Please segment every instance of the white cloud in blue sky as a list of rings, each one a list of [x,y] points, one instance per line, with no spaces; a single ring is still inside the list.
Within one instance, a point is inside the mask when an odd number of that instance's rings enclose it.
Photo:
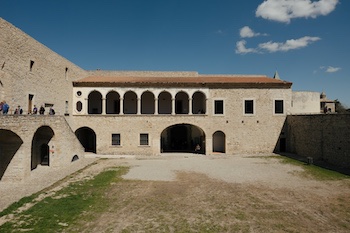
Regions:
[[[294,39],[286,40],[288,41],[282,43],[280,42],[273,42],[271,41],[264,43],[259,44],[259,48],[263,49],[271,53],[274,52],[281,52],[279,51],[285,52],[291,50],[299,49],[307,46],[312,43],[321,39],[322,38],[316,37],[304,36],[306,37],[303,37],[298,39]]]
[[[250,38],[264,35],[265,36],[268,34],[257,33],[252,30],[249,26],[244,26],[244,27],[240,29],[240,37],[243,38]]]
[[[326,71],[324,72],[330,73],[334,73],[340,71],[341,69],[340,67],[336,67],[330,66],[326,67],[322,66],[319,68]]]
[[[268,20],[276,21],[286,23],[290,23],[291,19],[298,18],[316,18],[319,16],[324,16],[330,13],[335,10],[336,6],[339,2],[339,0],[321,0],[317,1],[305,0],[266,0],[259,5],[256,11],[256,17],[261,17]]]

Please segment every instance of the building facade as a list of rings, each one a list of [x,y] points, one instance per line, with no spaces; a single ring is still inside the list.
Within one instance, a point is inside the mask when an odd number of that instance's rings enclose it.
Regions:
[[[319,107],[319,99],[314,100],[314,94],[293,94],[292,83],[280,79],[277,73],[273,78],[263,75],[203,75],[196,72],[113,71],[86,71],[51,50],[8,22],[0,18],[0,99],[10,105],[9,115],[20,105],[23,110],[23,117],[43,117],[32,112],[34,107],[46,109],[44,115],[48,114],[50,108],[54,108],[57,115],[64,118],[67,125],[86,151],[100,154],[117,155],[162,155],[163,153],[178,152],[197,153],[211,155],[223,153],[231,155],[246,153],[269,153],[275,151],[285,151],[286,141],[283,127],[287,115],[301,113],[314,113]],[[6,136],[11,129],[0,129],[0,145],[6,145],[9,140]],[[50,127],[50,122],[43,119],[43,126]],[[56,135],[53,131],[50,140],[55,140]],[[16,158],[16,151],[7,157]],[[21,135],[16,134],[17,141],[21,142]],[[60,146],[64,146],[64,139],[60,138]],[[34,136],[32,145],[37,145]],[[307,104],[301,104],[307,98]],[[4,174],[7,165],[2,168]],[[71,146],[72,140],[66,144]],[[38,155],[35,160],[41,160]],[[38,147],[31,150],[38,151]],[[56,148],[56,155],[60,149]],[[35,161],[37,165],[42,161]],[[47,132],[52,132],[48,127]],[[47,145],[51,145],[48,140]]]

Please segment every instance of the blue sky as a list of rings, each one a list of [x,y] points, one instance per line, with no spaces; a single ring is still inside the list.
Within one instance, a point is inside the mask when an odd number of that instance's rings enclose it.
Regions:
[[[86,70],[146,70],[169,71],[197,71],[202,74],[260,74],[272,77],[277,69],[281,79],[293,82],[292,90],[326,92],[328,98],[339,100],[350,108],[350,48],[349,44],[350,32],[350,0],[321,0],[317,1],[305,0],[224,0],[101,0],[97,1],[75,0],[1,0],[0,16],[59,54]]]

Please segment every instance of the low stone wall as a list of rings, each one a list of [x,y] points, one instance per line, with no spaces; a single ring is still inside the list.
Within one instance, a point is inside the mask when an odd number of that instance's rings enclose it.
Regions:
[[[287,151],[301,156],[312,157],[316,161],[323,161],[341,167],[350,169],[350,114],[318,114],[316,115],[292,115],[288,116],[286,121],[287,135]]]

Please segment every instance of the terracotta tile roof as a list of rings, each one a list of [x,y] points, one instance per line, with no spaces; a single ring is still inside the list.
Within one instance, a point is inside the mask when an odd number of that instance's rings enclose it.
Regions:
[[[133,86],[138,85],[142,86],[147,85],[166,85],[170,86],[185,85],[203,86],[220,85],[257,85],[280,86],[289,87],[293,84],[291,82],[275,79],[265,76],[254,75],[250,76],[246,75],[221,75],[200,75],[195,77],[132,77],[124,76],[126,77],[116,76],[91,76],[78,80],[73,83],[74,86],[122,86],[131,85]]]

